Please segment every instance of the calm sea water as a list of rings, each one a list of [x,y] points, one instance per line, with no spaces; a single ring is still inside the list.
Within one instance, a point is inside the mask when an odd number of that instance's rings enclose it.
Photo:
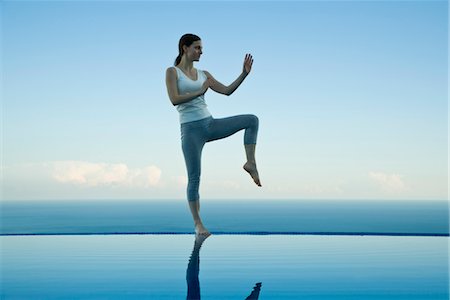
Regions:
[[[318,299],[429,299],[437,300],[449,298],[448,202],[443,201],[328,201],[324,200],[222,201],[202,201],[201,212],[204,222],[213,234],[202,243],[195,239],[188,204],[183,201],[51,201],[1,202],[1,245],[0,298],[5,299]]]
[[[396,234],[449,234],[449,216],[448,201],[406,201],[356,200],[348,201],[326,200],[274,200],[270,201],[240,200],[201,200],[201,214],[204,223],[212,233],[264,233],[270,232],[293,233],[373,233]],[[58,234],[101,233],[193,233],[193,224],[187,201],[162,200],[158,201],[127,200],[119,201],[92,201],[81,200],[77,201],[0,201],[1,217],[0,234]]]
[[[1,288],[0,299],[221,299],[371,299],[448,300],[448,237],[385,236],[263,235],[212,235],[201,244],[195,242],[193,235],[88,235],[2,236]]]

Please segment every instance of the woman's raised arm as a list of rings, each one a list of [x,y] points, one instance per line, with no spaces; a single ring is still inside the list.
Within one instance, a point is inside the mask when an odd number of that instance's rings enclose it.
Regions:
[[[248,75],[251,70],[252,65],[253,61],[251,54],[246,54],[244,61],[243,69],[242,72],[236,80],[228,86],[226,86],[221,83],[214,78],[208,71],[204,71],[208,79],[210,88],[217,92],[228,96],[232,94],[240,85],[243,81]]]

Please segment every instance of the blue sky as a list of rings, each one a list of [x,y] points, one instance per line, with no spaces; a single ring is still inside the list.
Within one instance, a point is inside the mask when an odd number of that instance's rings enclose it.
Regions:
[[[165,83],[165,69],[172,65],[177,53],[178,39],[185,33],[195,33],[202,38],[203,56],[194,67],[208,71],[223,84],[230,84],[240,74],[245,54],[252,53],[254,60],[252,72],[234,94],[228,97],[209,91],[204,95],[209,109],[215,118],[251,113],[257,115],[260,121],[256,159],[263,188],[258,188],[242,168],[245,161],[242,131],[228,138],[206,144],[203,152],[200,194],[203,199],[397,199],[411,200],[447,199],[448,165],[448,105],[447,101],[448,65],[448,1],[326,1],[251,2],[58,1],[2,1],[2,10],[2,175],[3,179],[2,200],[47,199],[185,199],[186,173],[180,141],[178,113],[168,99]]]

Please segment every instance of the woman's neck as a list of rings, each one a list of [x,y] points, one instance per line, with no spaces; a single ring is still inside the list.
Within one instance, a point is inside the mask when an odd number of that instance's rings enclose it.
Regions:
[[[187,71],[191,71],[193,68],[193,61],[190,61],[186,60],[184,56],[183,56],[179,64],[178,63],[178,67],[182,69]]]

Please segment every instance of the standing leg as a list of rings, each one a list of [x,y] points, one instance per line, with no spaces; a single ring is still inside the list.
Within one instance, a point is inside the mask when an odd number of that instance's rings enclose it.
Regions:
[[[232,135],[240,130],[245,129],[244,138],[244,144],[247,160],[243,167],[251,176],[257,185],[261,186],[256,166],[255,155],[255,150],[259,125],[259,120],[257,116],[250,114],[244,114],[225,118],[215,119],[212,121],[208,131],[208,138],[207,142],[225,138]]]
[[[208,236],[211,234],[210,233],[203,224],[200,215],[199,210],[199,206],[200,200],[195,200],[197,201],[188,201],[189,205],[194,221],[195,230],[196,234],[199,234]]]
[[[210,235],[209,231],[204,226],[200,217],[199,210],[199,200],[200,202],[199,190],[201,170],[201,156],[203,147],[205,143],[203,135],[199,132],[199,128],[190,128],[186,126],[182,131],[182,147],[188,175],[187,194],[188,203],[193,217],[196,233],[201,234]]]

